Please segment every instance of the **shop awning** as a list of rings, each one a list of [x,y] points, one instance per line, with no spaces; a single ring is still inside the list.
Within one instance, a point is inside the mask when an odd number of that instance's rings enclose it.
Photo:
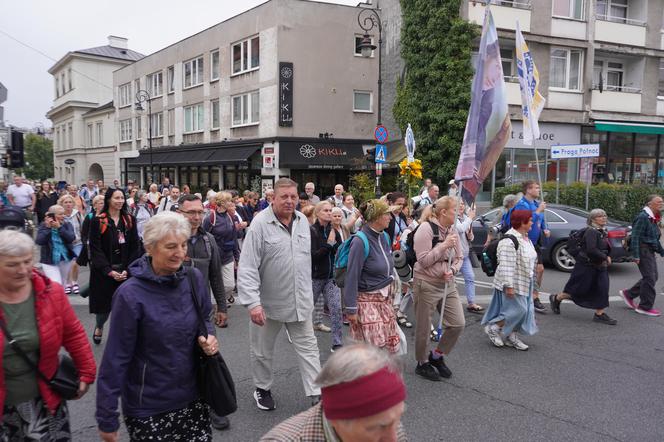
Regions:
[[[259,150],[260,146],[253,145],[255,146],[240,146],[224,148],[224,147],[215,149],[211,156],[207,161],[208,164],[219,164],[230,165],[248,161],[249,157]]]
[[[153,150],[152,155],[152,164],[156,165],[173,166],[182,166],[229,165],[243,163],[247,161],[250,156],[260,149],[260,146],[252,145],[254,146],[233,146],[229,147],[219,146],[201,149],[184,148],[176,150],[170,149],[166,151],[158,148]],[[139,157],[127,159],[127,166],[149,166],[151,162],[149,149],[141,151]]]
[[[644,123],[628,122],[599,121],[595,121],[595,129],[599,131],[631,133],[650,134],[664,134],[664,125]]]

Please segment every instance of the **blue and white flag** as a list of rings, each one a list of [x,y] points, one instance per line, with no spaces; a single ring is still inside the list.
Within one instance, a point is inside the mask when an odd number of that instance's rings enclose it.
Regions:
[[[544,97],[540,94],[538,89],[539,83],[539,74],[523,36],[517,20],[516,33],[516,49],[517,71],[520,87],[522,103],[523,133],[523,140],[525,145],[532,145],[534,139],[538,139],[540,135],[538,120],[545,103]]]

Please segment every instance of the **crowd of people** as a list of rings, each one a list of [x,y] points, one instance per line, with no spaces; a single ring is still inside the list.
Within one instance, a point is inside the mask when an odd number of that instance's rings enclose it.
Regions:
[[[0,296],[2,333],[14,335],[12,346],[4,345],[0,392],[4,406],[0,440],[23,440],[38,426],[40,440],[70,440],[67,404],[47,383],[58,368],[58,351],[64,346],[79,372],[79,398],[96,379],[97,395],[96,418],[102,441],[118,441],[120,398],[125,425],[132,440],[211,440],[212,430],[229,428],[229,417],[215,414],[201,399],[197,384],[195,347],[208,356],[220,351],[215,329],[228,327],[228,307],[236,302],[248,308],[250,319],[248,343],[256,406],[265,411],[275,410],[273,357],[277,335],[285,328],[298,360],[303,389],[312,407],[271,430],[262,440],[406,440],[400,421],[406,393],[396,360],[407,354],[404,328],[414,327],[415,374],[431,382],[451,377],[450,356],[466,326],[465,312],[481,315],[484,330],[492,345],[524,351],[530,347],[520,337],[537,333],[535,314],[547,312],[539,298],[544,270],[541,250],[549,234],[538,182],[523,182],[523,196],[506,196],[503,215],[486,242],[497,241],[492,300],[486,308],[476,303],[472,222],[477,212],[458,198],[454,180],[441,198],[439,187],[428,180],[415,199],[395,190],[382,198],[357,202],[339,183],[330,197],[317,196],[314,183],[306,183],[301,194],[295,181],[283,177],[262,195],[251,191],[208,191],[205,196],[175,185],[168,178],[143,190],[130,180],[125,186],[90,180],[80,185],[32,184],[19,177],[0,196],[0,206],[17,206],[39,225],[34,238],[15,230],[0,230]],[[594,311],[593,321],[614,326],[618,321],[608,316],[610,248],[603,209],[590,211],[573,272],[563,292],[549,296],[550,310],[559,315],[564,300]],[[626,304],[638,313],[655,317],[656,253],[664,256],[659,227],[664,200],[653,194],[635,220],[629,246],[643,279],[620,293]],[[87,297],[96,324],[88,336],[67,301],[67,294]],[[331,356],[322,368],[316,331],[331,333]],[[98,372],[90,344],[99,345],[107,339]],[[78,278],[80,266],[90,266],[89,288],[81,287]],[[34,245],[39,245],[40,272],[33,267]],[[201,308],[206,319],[204,331],[199,326],[196,308]],[[330,327],[325,324],[323,311],[328,311]],[[457,286],[457,276],[464,280],[463,290]]]

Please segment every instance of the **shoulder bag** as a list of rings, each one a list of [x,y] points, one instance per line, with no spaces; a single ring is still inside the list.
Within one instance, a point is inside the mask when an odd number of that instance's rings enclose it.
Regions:
[[[234,382],[229,369],[220,353],[209,355],[205,354],[196,342],[197,354],[197,380],[200,397],[210,408],[217,416],[227,416],[237,410],[237,400]],[[207,338],[207,329],[197,294],[196,286],[196,282],[194,278],[194,272],[187,268],[187,277],[190,284],[193,301],[198,318],[200,328],[199,333]]]
[[[9,343],[16,353],[37,373],[39,378],[46,382],[53,391],[65,400],[75,399],[78,395],[80,381],[77,370],[71,357],[65,354],[60,354],[58,367],[54,376],[50,379],[45,376],[38,367],[18,345],[8,330],[5,321],[0,318],[0,327],[7,338]]]

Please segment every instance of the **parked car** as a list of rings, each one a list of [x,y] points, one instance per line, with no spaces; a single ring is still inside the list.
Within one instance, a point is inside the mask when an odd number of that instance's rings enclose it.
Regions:
[[[571,272],[576,260],[566,251],[566,243],[570,235],[574,231],[582,229],[587,226],[586,222],[589,212],[575,207],[547,203],[547,208],[545,212],[545,219],[551,234],[550,238],[545,238],[542,250],[544,262],[550,264],[562,271]],[[612,249],[611,256],[612,263],[629,262],[631,257],[625,250],[622,243],[631,228],[630,224],[609,218],[607,226],[608,234]],[[489,229],[500,222],[502,214],[502,208],[496,208],[474,219],[472,227],[474,235],[472,250],[480,256],[487,238]]]

